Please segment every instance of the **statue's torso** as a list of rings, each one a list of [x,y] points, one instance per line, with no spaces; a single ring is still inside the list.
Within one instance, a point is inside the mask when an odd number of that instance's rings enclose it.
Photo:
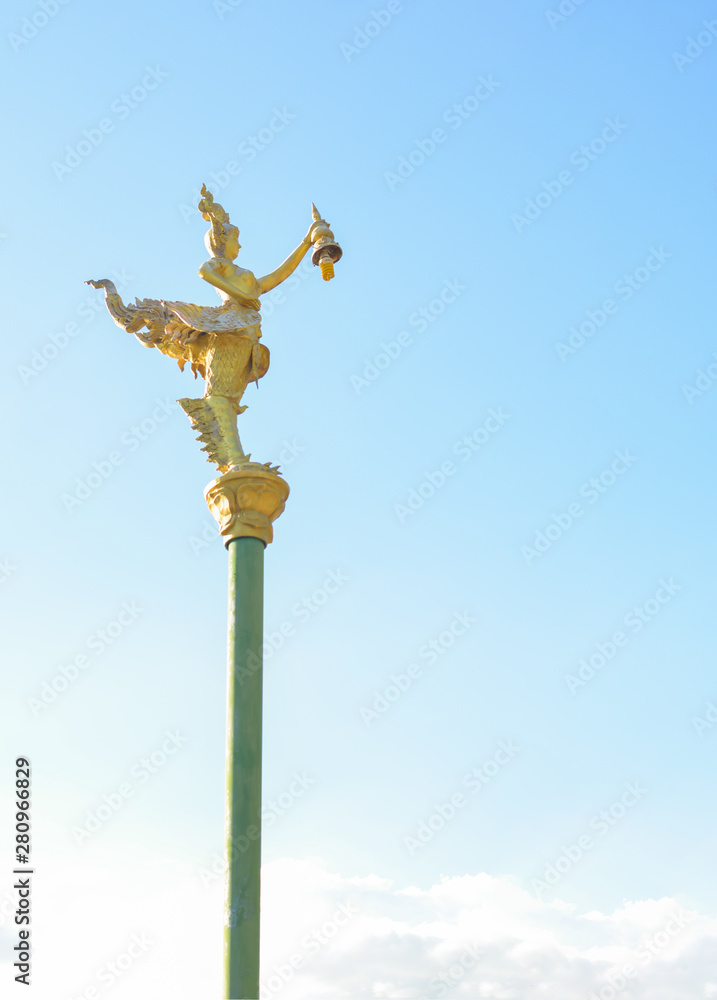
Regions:
[[[229,261],[221,259],[216,259],[212,262],[214,270],[218,273],[236,289],[236,296],[224,290],[217,288],[217,292],[224,301],[238,300],[243,305],[250,306],[255,309],[259,309],[259,296],[260,292],[258,282],[253,272],[242,268]]]

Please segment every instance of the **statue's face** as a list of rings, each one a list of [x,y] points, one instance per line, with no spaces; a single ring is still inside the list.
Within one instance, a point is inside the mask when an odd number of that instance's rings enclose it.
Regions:
[[[225,238],[224,251],[224,258],[230,260],[234,260],[237,256],[241,245],[239,243],[237,231],[234,229],[229,232]]]

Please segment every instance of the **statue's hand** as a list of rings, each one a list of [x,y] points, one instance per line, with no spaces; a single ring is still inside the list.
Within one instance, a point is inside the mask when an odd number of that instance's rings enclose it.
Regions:
[[[118,295],[116,287],[112,281],[108,279],[101,279],[96,281],[91,279],[85,282],[85,283],[97,289],[104,289],[106,298],[109,295]]]
[[[316,230],[326,226],[326,222],[322,219],[312,222],[307,233],[302,242],[313,245],[316,235]]]

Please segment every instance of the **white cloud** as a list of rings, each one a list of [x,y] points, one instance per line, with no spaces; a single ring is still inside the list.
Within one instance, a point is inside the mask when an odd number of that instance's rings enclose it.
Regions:
[[[544,902],[508,881],[483,874],[446,878],[429,888],[399,887],[380,877],[340,878],[327,872],[319,862],[284,860],[266,866],[264,874],[265,910],[269,924],[263,967],[264,995],[289,1000],[326,996],[334,998],[491,998],[507,1000],[588,1000],[592,992],[605,1000],[669,1000],[717,996],[717,922],[687,911],[674,899],[627,902],[612,914],[578,913],[573,905],[562,901]],[[357,913],[326,942],[309,953],[312,936],[340,901],[355,907]],[[291,970],[291,957],[304,959],[301,969]],[[274,924],[269,914],[281,910],[282,924]]]
[[[567,901],[544,902],[507,879],[481,874],[447,878],[428,888],[400,885],[374,874],[346,877],[331,872],[317,860],[282,859],[266,865],[263,872],[263,997],[284,1000],[359,1000],[363,998],[500,1000],[613,1000],[713,1000],[717,995],[717,921],[684,909],[673,899],[628,901],[613,913],[580,912]],[[123,868],[113,856],[84,854],[81,868],[73,856],[46,858],[36,874],[33,920],[34,1000],[86,1000],[96,987],[98,1000],[204,1000],[221,995],[221,878],[205,888],[196,868],[153,856],[126,855]],[[105,965],[124,953],[135,934],[146,934],[151,946],[119,976],[108,980]],[[0,921],[0,978],[12,983],[10,950],[17,938],[7,908]],[[609,987],[610,972],[617,987],[624,981],[625,989]]]

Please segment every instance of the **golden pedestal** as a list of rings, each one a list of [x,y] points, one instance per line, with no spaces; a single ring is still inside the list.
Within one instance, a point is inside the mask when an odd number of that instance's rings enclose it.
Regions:
[[[257,537],[267,545],[273,540],[272,522],[277,519],[284,510],[290,487],[281,476],[261,464],[249,462],[244,466],[226,473],[209,483],[204,493],[207,504],[212,515],[218,523],[220,533],[227,545],[231,540],[242,537]]]

